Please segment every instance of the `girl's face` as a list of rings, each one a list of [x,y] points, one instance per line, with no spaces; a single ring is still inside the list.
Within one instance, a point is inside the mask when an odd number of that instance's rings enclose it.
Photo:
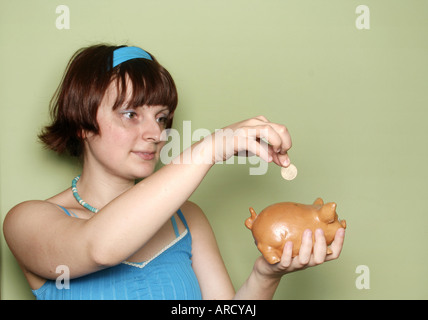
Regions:
[[[117,95],[116,87],[113,81],[107,91],[97,112],[97,120],[99,127],[99,134],[90,133],[86,133],[85,146],[85,164],[100,166],[109,173],[133,180],[146,177],[154,172],[155,166],[159,159],[160,151],[166,142],[161,140],[161,133],[166,128],[166,124],[169,116],[169,111],[167,106],[143,106],[135,108],[128,107],[126,102],[120,107],[113,111],[112,107]]]

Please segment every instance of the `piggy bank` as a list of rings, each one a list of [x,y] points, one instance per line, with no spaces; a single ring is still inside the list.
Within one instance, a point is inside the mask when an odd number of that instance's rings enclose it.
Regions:
[[[325,204],[321,198],[317,198],[312,205],[307,205],[290,202],[277,203],[267,207],[257,215],[253,208],[250,207],[251,218],[246,219],[245,224],[247,228],[251,230],[257,247],[267,261],[271,264],[279,262],[281,258],[284,246],[287,241],[293,241],[293,247],[292,256],[294,257],[299,254],[303,232],[307,229],[312,229],[313,244],[314,242],[315,229],[321,228],[324,232],[327,245],[329,245],[333,242],[336,231],[340,228],[346,228],[346,220],[339,221],[336,211],[336,203],[331,202]],[[327,254],[332,254],[330,248],[327,248]]]

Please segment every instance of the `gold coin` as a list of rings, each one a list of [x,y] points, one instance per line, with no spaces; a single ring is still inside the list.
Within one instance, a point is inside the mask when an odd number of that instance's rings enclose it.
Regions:
[[[286,180],[293,180],[297,175],[297,169],[295,165],[291,164],[287,167],[282,167],[281,169],[281,173],[282,177]]]

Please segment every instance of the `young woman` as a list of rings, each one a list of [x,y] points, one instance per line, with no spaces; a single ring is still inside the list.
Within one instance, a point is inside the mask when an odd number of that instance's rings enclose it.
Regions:
[[[39,136],[45,145],[59,153],[68,153],[81,159],[83,166],[81,175],[73,180],[72,187],[44,201],[28,201],[15,206],[8,214],[4,222],[4,234],[10,248],[20,265],[37,299],[270,299],[284,274],[335,259],[339,256],[344,241],[344,229],[339,230],[331,247],[333,254],[327,255],[325,238],[321,230],[316,230],[314,244],[310,231],[305,232],[299,256],[291,258],[292,243],[285,244],[281,262],[271,266],[261,257],[257,259],[247,280],[236,293],[221,258],[211,226],[200,208],[188,199],[214,164],[227,159],[240,151],[248,151],[280,166],[288,166],[290,162],[286,151],[291,147],[291,139],[287,129],[260,116],[224,127],[234,134],[227,139],[217,132],[193,145],[173,161],[155,172],[161,149],[165,142],[162,133],[171,126],[177,102],[177,93],[173,79],[151,54],[137,47],[96,45],[78,51],[70,61],[63,79],[52,101],[53,121]],[[65,267],[71,279],[69,287],[57,286],[58,267]],[[269,145],[259,143],[263,137]]]

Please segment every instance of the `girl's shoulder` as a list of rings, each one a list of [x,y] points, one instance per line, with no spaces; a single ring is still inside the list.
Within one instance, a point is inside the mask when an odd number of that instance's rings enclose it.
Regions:
[[[9,218],[20,215],[30,215],[34,213],[41,212],[48,212],[53,210],[57,210],[58,206],[51,202],[46,200],[27,200],[16,205],[12,208],[10,210],[6,216],[6,219]]]
[[[50,217],[59,216],[58,213],[61,210],[59,206],[55,205],[55,204],[45,200],[30,200],[22,202],[16,205],[7,213],[5,218],[3,222],[3,229],[6,239],[9,234],[25,229],[28,225],[29,228],[33,223],[35,221],[48,221],[52,218]]]
[[[195,203],[190,201],[186,201],[180,208],[180,209],[189,225],[194,224],[196,220],[197,221],[206,217],[202,209]]]
[[[7,214],[3,222],[3,228],[5,236],[10,233],[25,231],[26,228],[31,228],[35,225],[46,224],[54,221],[58,219],[62,219],[68,217],[64,212],[59,205],[67,196],[68,189],[45,200],[28,200],[20,203],[11,208]]]
[[[49,198],[44,200],[28,200],[20,203],[11,208],[7,215],[6,214],[6,219],[11,219],[17,217],[25,216],[27,218],[31,218],[34,214],[39,218],[47,217],[52,213],[57,213],[61,208],[57,205],[62,203],[67,196],[66,196],[69,190],[64,190],[64,191]]]
[[[180,208],[186,220],[193,238],[197,238],[198,236],[202,236],[208,232],[213,232],[210,224],[202,209],[195,203],[190,201],[186,201]]]

